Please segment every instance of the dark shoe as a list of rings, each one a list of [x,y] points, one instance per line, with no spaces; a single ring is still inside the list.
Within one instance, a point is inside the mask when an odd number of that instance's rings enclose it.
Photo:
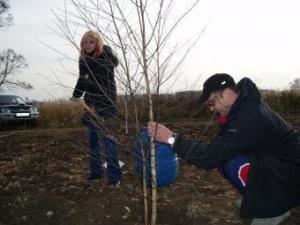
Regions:
[[[91,174],[85,179],[88,181],[95,180],[99,180],[103,178],[103,176],[101,175],[91,175]]]
[[[109,180],[108,185],[115,186],[120,186],[121,182],[119,181],[110,181]]]

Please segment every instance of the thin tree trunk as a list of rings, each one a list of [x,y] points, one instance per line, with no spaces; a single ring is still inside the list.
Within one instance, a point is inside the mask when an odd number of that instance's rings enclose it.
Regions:
[[[127,90],[125,93],[125,132],[127,136],[129,132],[128,127],[128,119],[129,115],[128,110],[128,101]]]
[[[148,71],[148,65],[146,52],[147,52],[146,38],[146,34],[144,5],[142,1],[143,0],[140,0],[140,4],[138,8],[140,15],[140,25],[142,41],[142,51],[143,65],[143,69],[146,86],[146,91],[148,96],[149,110],[149,120],[154,122],[153,105],[152,96],[151,92],[150,81]],[[154,139],[155,138],[151,137],[150,143],[151,169],[151,204],[152,202],[151,209],[151,225],[156,225],[157,223],[157,189],[156,168],[155,162],[156,156]]]

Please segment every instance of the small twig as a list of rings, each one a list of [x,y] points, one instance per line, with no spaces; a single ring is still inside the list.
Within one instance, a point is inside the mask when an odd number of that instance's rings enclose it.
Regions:
[[[0,138],[8,137],[14,135],[14,133],[11,134],[3,135],[0,136]]]

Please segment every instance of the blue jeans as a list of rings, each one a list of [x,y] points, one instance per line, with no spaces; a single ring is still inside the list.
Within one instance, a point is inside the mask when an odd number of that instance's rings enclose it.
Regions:
[[[248,156],[244,154],[240,154],[226,162],[220,169],[224,176],[230,181],[233,186],[237,188],[240,192],[243,192],[246,186],[248,178],[248,173],[250,169],[250,165]]]
[[[89,146],[90,146],[90,170],[91,176],[100,176],[103,174],[103,170],[101,157],[100,150],[102,150],[102,155],[104,155],[107,162],[107,177],[109,181],[120,181],[122,178],[122,174],[121,169],[119,164],[117,146],[115,142],[107,137],[108,136],[101,137],[100,133],[98,129],[88,125],[87,129]]]

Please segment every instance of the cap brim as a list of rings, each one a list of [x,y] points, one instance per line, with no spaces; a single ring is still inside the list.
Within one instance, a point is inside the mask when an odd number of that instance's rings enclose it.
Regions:
[[[206,102],[207,101],[210,94],[210,92],[208,91],[204,91],[201,96],[199,100],[199,103],[202,104]]]

